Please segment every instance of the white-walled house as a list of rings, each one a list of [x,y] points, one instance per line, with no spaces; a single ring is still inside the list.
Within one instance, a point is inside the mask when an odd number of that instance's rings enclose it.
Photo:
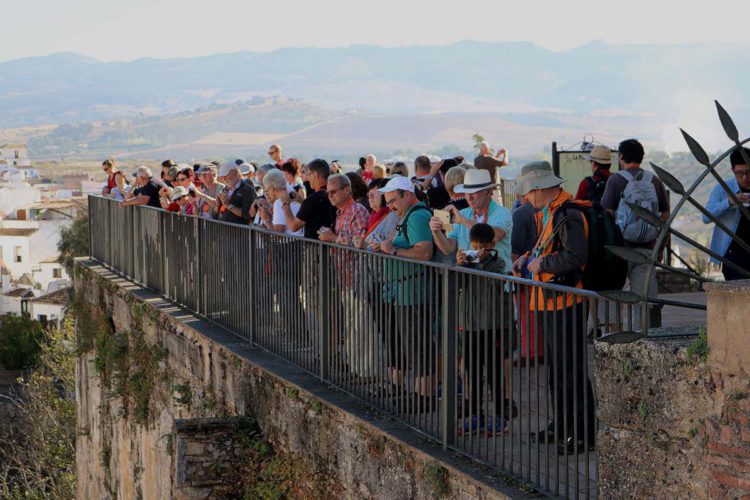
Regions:
[[[26,144],[4,144],[0,146],[0,161],[5,161],[8,166],[15,167],[30,167],[31,163],[28,157],[28,152]]]
[[[8,182],[6,183],[0,183],[0,211],[7,216],[14,215],[16,210],[20,207],[28,206],[41,201],[41,191],[25,182]]]
[[[63,267],[56,262],[58,255],[57,245],[60,238],[61,228],[71,223],[71,219],[64,218],[60,219],[31,221],[23,220],[7,220],[0,221],[0,256],[4,261],[14,280],[18,280],[24,275],[29,275],[32,284],[42,290],[46,290],[50,284],[56,280],[70,280]]]
[[[70,280],[63,266],[57,261],[57,257],[51,257],[41,261],[37,264],[32,266],[32,279],[34,283],[39,284],[41,290],[45,290],[49,292],[61,287],[65,287],[70,286]]]
[[[29,314],[31,318],[45,324],[53,323],[58,325],[63,318],[68,305],[71,288],[64,288],[59,290],[36,297],[28,299],[27,305]]]
[[[19,277],[25,273],[31,273],[31,248],[32,236],[39,230],[34,227],[0,227],[0,256],[5,262],[8,269],[13,277]]]
[[[0,315],[13,313],[12,314],[20,315],[28,311],[28,301],[36,296],[31,288],[16,288],[0,295]]]

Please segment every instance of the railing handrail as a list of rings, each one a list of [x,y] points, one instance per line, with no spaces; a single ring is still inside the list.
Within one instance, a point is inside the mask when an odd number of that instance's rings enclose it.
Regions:
[[[579,295],[593,299],[608,300],[597,292],[581,288],[570,287],[563,285],[532,280],[507,274],[492,273],[477,269],[469,268],[450,263],[427,261],[392,255],[380,254],[385,260],[399,261],[439,269],[448,269],[452,271],[518,284],[530,285],[547,290],[551,292],[568,293]],[[259,233],[291,240],[297,240],[358,254],[378,254],[370,250],[360,249],[356,247],[332,242],[326,242],[297,235],[290,235],[251,224],[243,225],[212,219],[203,219],[207,222]],[[169,214],[174,217],[181,217],[191,219],[202,219],[198,216],[188,216],[145,205],[137,205],[132,208],[138,208],[157,211],[157,212]],[[119,203],[110,198],[99,195],[88,195],[92,197],[99,198],[114,203]],[[436,252],[441,251],[435,247]]]

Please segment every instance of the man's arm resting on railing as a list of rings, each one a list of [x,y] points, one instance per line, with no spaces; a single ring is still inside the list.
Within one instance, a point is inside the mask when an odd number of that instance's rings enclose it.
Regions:
[[[431,259],[433,255],[433,241],[422,241],[409,248],[400,248],[394,247],[392,240],[386,240],[381,243],[381,251],[387,254],[393,255],[401,257],[427,261]]]
[[[146,205],[149,201],[149,196],[143,195],[138,195],[126,200],[122,201],[121,204],[123,206]]]

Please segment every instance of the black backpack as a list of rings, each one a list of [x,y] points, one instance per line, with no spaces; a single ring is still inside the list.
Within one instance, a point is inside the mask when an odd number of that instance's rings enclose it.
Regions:
[[[614,219],[613,215],[599,205],[587,201],[577,200],[565,202],[555,213],[555,219],[560,214],[564,217],[568,209],[579,210],[586,220],[588,227],[588,258],[582,274],[583,285],[585,289],[595,291],[620,290],[624,287],[628,272],[628,263],[608,250],[606,246],[624,246],[624,242],[621,232]],[[555,223],[555,233],[557,232],[561,221]]]
[[[585,178],[588,184],[588,188],[585,199],[592,202],[595,205],[599,205],[603,196],[606,186],[607,182],[607,178],[602,179],[597,182],[592,175]]]

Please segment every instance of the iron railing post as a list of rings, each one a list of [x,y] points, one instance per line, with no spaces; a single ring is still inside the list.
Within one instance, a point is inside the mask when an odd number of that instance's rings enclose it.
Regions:
[[[195,267],[192,284],[194,288],[196,309],[199,314],[205,314],[205,308],[203,302],[203,288],[201,285],[200,273],[203,268],[202,255],[199,235],[203,229],[203,219],[199,216],[194,218],[193,231],[194,245],[196,256],[193,260]]]
[[[159,213],[159,234],[158,232],[160,253],[162,264],[161,288],[160,292],[168,298],[170,297],[168,289],[168,268],[165,245],[165,218],[169,212],[164,211]]]
[[[248,302],[251,306],[249,309],[249,341],[254,344],[256,337],[256,324],[257,318],[256,311],[257,309],[256,304],[257,288],[264,285],[255,270],[256,256],[255,234],[253,229],[248,229],[249,245],[249,267],[252,271],[250,276],[251,284],[248,289]]]
[[[442,302],[441,307],[442,323],[441,327],[442,331],[442,399],[440,408],[442,420],[442,440],[443,448],[446,449],[454,443],[456,419],[456,357],[454,337],[455,333],[453,330],[456,324],[456,297],[455,274],[446,266],[441,269],[442,279]]]
[[[318,285],[318,302],[319,306],[317,310],[318,318],[318,324],[320,329],[319,342],[319,361],[320,359],[319,374],[321,379],[326,381],[329,377],[329,351],[330,325],[328,288],[329,284],[329,263],[327,257],[327,247],[318,242],[318,258],[319,262]]]

